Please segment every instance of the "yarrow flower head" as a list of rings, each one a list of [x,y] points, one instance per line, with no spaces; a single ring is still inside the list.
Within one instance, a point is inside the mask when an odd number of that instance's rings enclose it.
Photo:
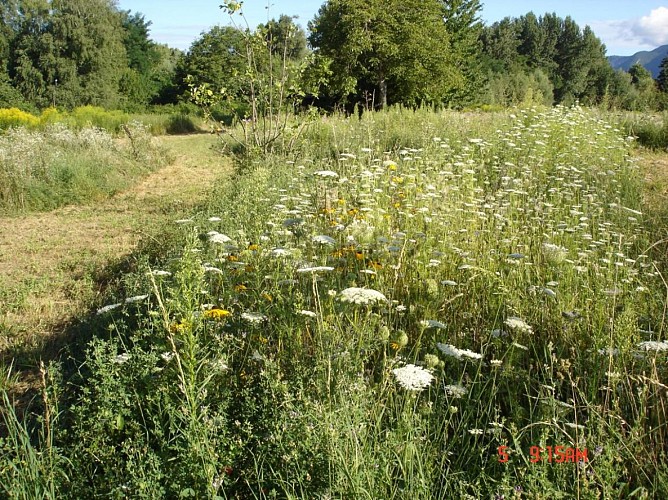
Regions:
[[[396,378],[398,383],[405,389],[417,392],[422,391],[430,385],[434,378],[432,374],[426,369],[409,363],[408,365],[398,368],[393,369],[392,371]]]
[[[341,291],[339,295],[341,301],[351,303],[363,305],[374,304],[378,302],[387,302],[387,298],[380,292],[372,289],[354,287],[350,287]]]

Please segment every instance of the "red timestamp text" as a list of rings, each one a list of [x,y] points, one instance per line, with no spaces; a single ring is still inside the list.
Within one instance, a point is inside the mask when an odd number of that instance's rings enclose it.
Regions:
[[[548,446],[544,447],[534,446],[529,447],[529,462],[534,463],[546,462],[549,463],[573,463],[588,462],[588,450],[571,447],[561,446]],[[499,446],[497,449],[500,463],[507,463],[509,460],[508,446]]]

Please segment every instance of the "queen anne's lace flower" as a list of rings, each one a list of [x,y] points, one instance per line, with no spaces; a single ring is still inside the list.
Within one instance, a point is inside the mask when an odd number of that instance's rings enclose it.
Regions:
[[[354,287],[350,287],[341,291],[339,295],[341,301],[350,303],[366,305],[367,304],[373,304],[379,302],[387,302],[387,298],[382,293],[372,289]]]
[[[403,367],[393,369],[392,371],[396,378],[398,383],[405,389],[418,392],[423,390],[430,385],[434,378],[432,374],[427,369],[411,364],[409,364]]]
[[[525,333],[533,333],[532,327],[523,320],[517,317],[509,317],[505,320],[504,324],[510,328],[510,329]]]
[[[446,355],[454,357],[458,359],[466,358],[475,359],[482,359],[482,355],[467,349],[460,349],[452,345],[448,344],[437,343],[436,345],[438,349]]]

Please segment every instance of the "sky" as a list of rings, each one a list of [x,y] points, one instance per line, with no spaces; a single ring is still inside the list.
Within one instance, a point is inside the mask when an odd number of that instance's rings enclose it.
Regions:
[[[661,45],[668,44],[668,0],[658,1],[644,0],[532,0],[506,1],[502,0],[482,0],[481,18],[487,25],[509,16],[518,17],[532,11],[537,15],[554,13],[563,18],[569,16],[582,28],[588,24],[607,47],[607,55],[630,55],[642,50],[651,50]],[[213,26],[231,24],[230,17],[219,8],[223,0],[117,0],[120,9],[143,13],[146,20],[151,21],[151,37],[157,42],[185,50],[203,33]],[[324,0],[277,0],[271,3],[266,0],[245,0],[242,7],[250,28],[284,14],[298,17],[297,22],[306,29],[308,21],[314,17]],[[245,28],[245,21],[236,15],[234,21]]]

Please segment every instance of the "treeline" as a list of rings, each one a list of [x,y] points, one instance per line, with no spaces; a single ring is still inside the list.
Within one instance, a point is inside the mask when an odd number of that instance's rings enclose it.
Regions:
[[[187,53],[151,41],[149,33],[151,22],[141,14],[120,10],[113,0],[4,0],[0,5],[0,106],[32,110],[55,106],[67,109],[86,104],[135,111],[158,105],[187,102],[194,87],[226,96],[215,104],[219,115],[244,116],[248,111],[250,93],[258,89],[258,77],[282,83],[287,103],[327,108],[363,106],[368,108],[396,104],[415,106],[425,104],[460,108],[480,105],[505,106],[529,102],[547,104],[578,102],[611,108],[643,110],[668,108],[668,61],[664,60],[657,82],[640,64],[627,71],[611,69],[604,46],[589,27],[581,28],[569,17],[564,19],[552,14],[507,18],[486,27],[480,19],[480,0],[328,0],[308,24],[309,35],[287,15],[259,27],[216,26],[194,41]],[[226,1],[222,7],[236,14],[238,3]]]
[[[176,101],[176,67],[183,54],[179,51],[153,42],[149,37],[150,22],[140,14],[119,10],[115,2],[110,0],[3,0],[0,4],[0,106],[31,110],[54,106],[68,108],[84,105],[94,105],[114,109],[141,109],[151,104],[161,104]]]

